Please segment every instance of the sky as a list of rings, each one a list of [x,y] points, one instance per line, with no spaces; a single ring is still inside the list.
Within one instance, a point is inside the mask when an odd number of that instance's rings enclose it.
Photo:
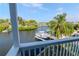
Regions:
[[[42,22],[46,22],[52,20],[53,18],[54,17],[58,14],[66,13],[67,14],[66,19],[68,21],[70,21],[73,22],[71,21],[75,22],[79,21],[79,4],[77,3],[22,3],[24,4],[18,3],[17,6],[17,15],[22,17],[23,19],[27,20],[32,19]],[[8,4],[0,4],[0,18],[10,18],[9,8]]]

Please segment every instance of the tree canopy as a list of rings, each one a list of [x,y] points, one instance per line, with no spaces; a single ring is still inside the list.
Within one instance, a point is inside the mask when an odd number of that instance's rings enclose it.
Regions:
[[[66,14],[64,13],[62,14],[60,14],[54,17],[54,19],[48,22],[48,27],[49,27],[51,31],[53,31],[56,37],[58,38],[62,37],[62,35],[68,36],[66,35],[71,35],[71,34],[74,30],[74,28],[73,23],[67,22],[66,19]]]
[[[18,27],[19,25],[18,30],[23,31],[29,31],[37,29],[38,27],[37,21],[30,19],[32,20],[25,20],[21,17],[18,17]],[[0,32],[5,31],[3,30],[7,30],[11,31],[12,30],[11,26],[11,22],[10,24],[9,19],[0,19]]]

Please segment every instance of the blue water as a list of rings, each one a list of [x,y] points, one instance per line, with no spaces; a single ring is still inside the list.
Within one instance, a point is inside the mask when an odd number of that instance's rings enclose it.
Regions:
[[[11,47],[13,42],[12,39],[12,33],[11,32],[9,33],[0,33],[0,55],[5,55],[7,52]],[[36,41],[34,37],[36,32],[39,31],[45,31],[49,28],[47,26],[43,26],[41,27],[36,30],[32,32],[28,32],[24,31],[18,33],[20,33],[20,39],[21,43],[24,43]]]

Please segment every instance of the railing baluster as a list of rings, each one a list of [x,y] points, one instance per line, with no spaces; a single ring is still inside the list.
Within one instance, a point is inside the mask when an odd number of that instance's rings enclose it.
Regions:
[[[78,45],[79,42],[77,40],[77,51],[76,56],[78,56],[79,52],[78,54],[79,48],[79,43]]]
[[[66,57],[67,55],[67,42],[66,45],[65,49],[66,47]]]
[[[73,56],[75,53],[75,45],[73,41],[74,48],[73,46]]]
[[[78,41],[76,41],[76,55],[74,56],[77,56],[78,45]]]
[[[34,56],[36,56],[36,48],[34,48]]]
[[[70,53],[71,51],[71,56],[75,55],[73,54],[74,46],[73,41],[72,44],[71,50]]]
[[[70,48],[70,43],[69,41],[68,46],[68,57],[70,53],[69,52],[71,51]]]
[[[21,56],[21,51],[19,51],[19,56]]]
[[[76,50],[77,48],[76,52],[76,56],[78,56],[79,47],[78,42],[77,40],[76,46],[77,44],[77,47]]]
[[[48,46],[48,56],[50,56],[50,46]]]
[[[23,56],[22,51],[22,49],[20,49],[20,50],[21,55],[19,56]]]
[[[44,56],[46,56],[46,48],[44,46]]]
[[[77,44],[76,43],[78,42],[74,42],[74,46],[75,44],[74,49],[74,57],[76,54]]]
[[[56,56],[58,56],[58,45],[55,47],[57,47],[56,50]]]
[[[62,46],[64,45],[60,44],[60,57],[62,52]]]
[[[72,42],[73,44],[73,48],[72,53],[74,57],[74,48],[75,50],[74,42]]]
[[[54,56],[54,45],[52,45],[52,56]]]
[[[72,43],[70,41],[69,46],[70,44],[69,51],[69,56],[71,56],[71,55]]]
[[[73,42],[71,42],[72,46],[71,49],[70,53],[71,51],[71,56],[73,56]]]
[[[70,44],[69,51],[69,56],[71,56],[71,49],[72,45],[70,41],[69,46]]]
[[[41,53],[40,55],[41,51],[41,48],[39,48],[39,54],[37,55],[41,56]]]
[[[31,53],[29,48],[29,56],[31,56]]]
[[[25,51],[26,50],[22,49],[23,56],[25,56]]]
[[[78,45],[79,42],[77,40],[76,42],[76,55],[74,56],[79,56],[79,43]]]
[[[64,56],[65,56],[65,52],[66,46],[65,45],[67,44],[63,44],[63,53],[62,51],[63,55]]]
[[[66,56],[68,56],[68,43],[66,43]]]

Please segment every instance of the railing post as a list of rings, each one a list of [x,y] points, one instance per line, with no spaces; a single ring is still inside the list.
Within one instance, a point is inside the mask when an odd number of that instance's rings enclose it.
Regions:
[[[15,3],[9,3],[10,14],[11,20],[12,29],[12,33],[13,37],[12,36],[14,46],[17,47],[19,47],[20,40],[19,37],[18,24],[17,14],[16,5]]]

